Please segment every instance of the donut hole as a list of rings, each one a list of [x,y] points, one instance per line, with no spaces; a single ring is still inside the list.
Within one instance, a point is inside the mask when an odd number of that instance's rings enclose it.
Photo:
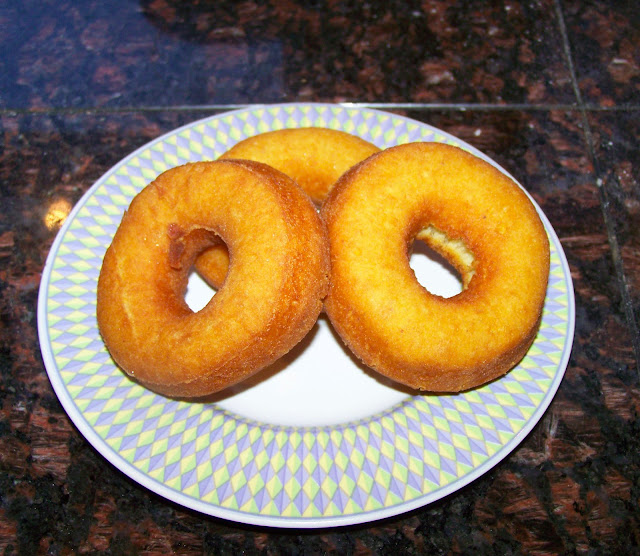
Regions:
[[[461,240],[451,239],[443,232],[432,226],[428,226],[419,232],[415,238],[411,247],[409,263],[415,274],[417,281],[432,294],[447,298],[453,297],[461,293],[468,285],[474,274],[473,266],[474,260],[473,254]]]
[[[446,298],[452,297],[462,292],[463,288],[462,277],[455,267],[442,255],[422,241],[416,239],[409,261],[410,266],[414,271],[417,281],[428,291],[433,294]]]
[[[172,250],[181,255],[175,263],[177,268],[187,268],[187,284],[183,296],[185,302],[194,313],[203,309],[213,297],[224,282],[228,271],[229,257],[227,248],[220,236],[209,230],[197,229],[175,239],[180,245]]]
[[[206,306],[216,293],[217,290],[207,283],[193,267],[189,273],[186,290],[184,296],[184,300],[193,312],[198,312]]]

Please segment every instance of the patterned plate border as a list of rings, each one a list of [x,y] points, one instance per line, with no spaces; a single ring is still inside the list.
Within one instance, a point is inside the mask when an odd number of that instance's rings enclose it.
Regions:
[[[216,158],[239,140],[264,131],[293,127],[316,126],[340,129],[360,136],[382,148],[412,141],[437,141],[459,146],[502,168],[472,146],[431,126],[390,113],[352,106],[311,103],[253,106],[200,120],[163,135],[129,155],[100,178],[75,206],[55,240],[44,269],[38,300],[38,325],[42,354],[52,385],[67,413],[88,441],[113,465],[145,487],[182,505],[213,516],[256,525],[311,528],[360,523],[396,515],[438,500],[481,476],[510,453],[534,427],[550,403],[564,375],[573,340],[575,316],[573,288],[566,258],[554,230],[538,207],[551,241],[551,270],[541,329],[524,361],[504,377],[479,389],[456,395],[410,397],[386,411],[366,419],[337,426],[289,427],[257,422],[232,414],[215,405],[168,400],[133,383],[113,364],[98,332],[95,314],[97,280],[102,259],[126,207],[135,194],[163,170],[190,161]]]

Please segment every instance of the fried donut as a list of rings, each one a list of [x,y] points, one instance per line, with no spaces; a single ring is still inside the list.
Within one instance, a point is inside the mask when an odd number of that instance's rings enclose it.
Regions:
[[[341,175],[354,165],[381,149],[357,136],[342,131],[326,128],[308,127],[278,130],[262,133],[242,140],[222,155],[220,159],[247,159],[265,163],[293,178],[307,193],[316,204],[322,204],[333,185]]]
[[[335,185],[321,211],[329,232],[331,260],[331,284],[324,306],[332,324],[346,345],[368,366],[398,382],[422,391],[457,392],[478,386],[504,374],[520,361],[534,340],[540,323],[549,272],[549,238],[532,202],[518,185],[491,165],[456,147],[435,143],[413,143],[387,149],[349,170]],[[435,295],[419,284],[408,262],[414,239],[423,240],[453,263],[462,276],[463,291],[450,299]]]
[[[318,206],[323,202],[332,186],[343,173],[351,167],[379,150],[375,145],[348,133],[333,129],[312,127],[304,128],[284,129],[262,133],[242,140],[222,155],[219,159],[246,159],[265,163],[293,178]],[[228,265],[228,255],[224,243],[205,250],[196,261],[195,267],[200,275],[211,287],[218,288],[223,283]]]
[[[153,391],[176,397],[201,397],[235,384],[278,359],[299,342],[315,323],[328,287],[329,256],[326,230],[311,200],[287,175],[258,162],[225,160],[187,164],[164,172],[134,198],[106,252],[98,283],[97,316],[100,332],[114,360],[125,372]],[[201,311],[194,313],[184,300],[188,274],[198,252],[220,238],[227,244],[232,260],[224,285]]]

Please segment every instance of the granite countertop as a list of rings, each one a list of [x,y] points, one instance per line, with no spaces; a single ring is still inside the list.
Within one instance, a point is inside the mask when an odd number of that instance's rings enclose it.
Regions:
[[[1,312],[0,447],[0,553],[5,554],[161,554],[246,554],[530,553],[629,554],[640,546],[640,163],[640,15],[635,2],[594,0],[367,2],[225,2],[161,0],[27,2],[0,5],[0,308]],[[290,102],[354,103],[406,116],[446,131],[480,149],[518,179],[539,204],[556,232],[569,263],[575,291],[576,323],[574,344],[564,378],[545,415],[513,452],[473,482],[424,507],[369,523],[316,530],[282,529],[239,524],[190,510],[144,488],[105,460],[68,417],[52,387],[41,356],[37,324],[38,293],[45,260],[56,235],[72,207],[102,174],[137,148],[180,125],[246,105]]]

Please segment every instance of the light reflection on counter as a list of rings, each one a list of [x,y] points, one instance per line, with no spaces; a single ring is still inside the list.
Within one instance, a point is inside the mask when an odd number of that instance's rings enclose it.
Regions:
[[[47,211],[44,217],[44,223],[49,230],[53,230],[59,228],[64,222],[68,216],[72,208],[70,203],[65,199],[60,199],[52,202]]]

